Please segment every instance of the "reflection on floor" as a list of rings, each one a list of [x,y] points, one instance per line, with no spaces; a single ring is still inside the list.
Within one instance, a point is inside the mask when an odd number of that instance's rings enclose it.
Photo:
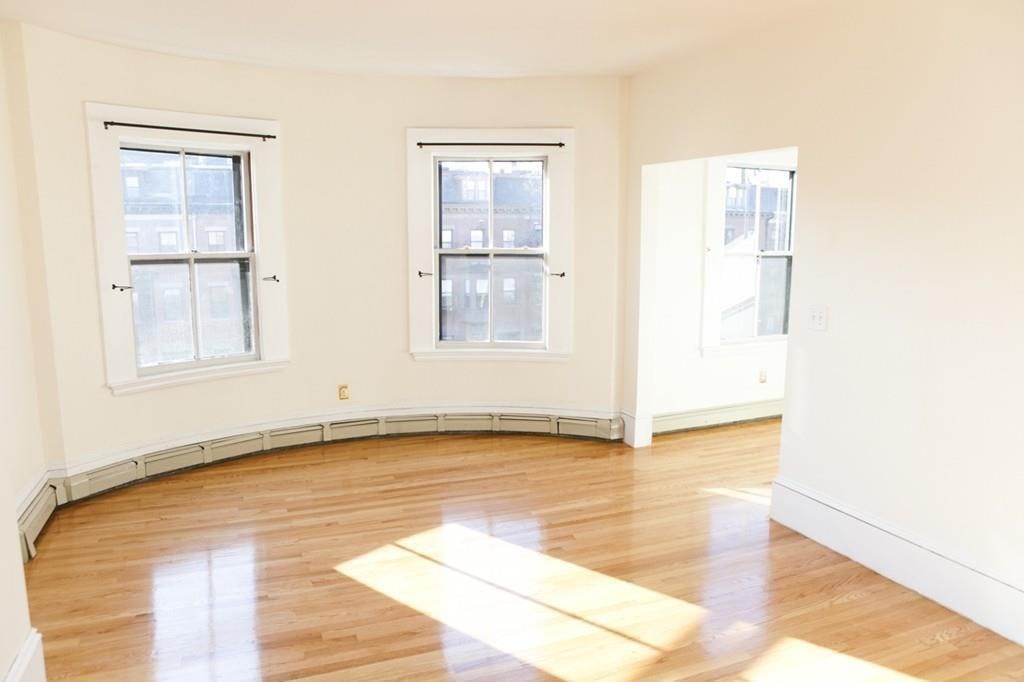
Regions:
[[[256,636],[255,606],[256,602],[254,549],[251,542],[181,557],[169,563],[158,565],[152,574],[153,639],[152,654],[154,680],[203,679],[217,680],[257,675],[260,668],[260,654]],[[180,652],[184,647],[194,654],[182,660]]]
[[[354,680],[427,679],[528,680],[728,679],[796,682],[929,679],[1020,679],[1024,650],[767,519],[778,440],[778,422],[764,422],[660,437],[652,448],[635,451],[618,444],[524,436],[438,436],[372,440],[305,448],[233,461],[129,487],[61,510],[39,541],[40,556],[26,566],[33,620],[43,633],[48,671],[53,679],[138,680]]]

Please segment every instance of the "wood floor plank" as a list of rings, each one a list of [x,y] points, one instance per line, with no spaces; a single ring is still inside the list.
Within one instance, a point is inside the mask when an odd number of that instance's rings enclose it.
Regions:
[[[25,567],[33,621],[42,632],[50,679],[105,680],[600,680],[907,680],[1024,680],[1024,649],[769,520],[767,512],[780,435],[777,420],[665,435],[639,451],[617,443],[512,435],[442,435],[379,439],[305,447],[229,461],[128,487],[60,509],[38,542],[39,556]]]

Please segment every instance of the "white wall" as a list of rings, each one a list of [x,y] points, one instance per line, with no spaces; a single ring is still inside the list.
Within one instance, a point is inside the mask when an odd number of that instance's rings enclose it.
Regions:
[[[655,164],[644,168],[643,191],[649,195],[642,220],[656,233],[657,248],[654,253],[654,330],[653,335],[654,371],[652,409],[655,415],[689,412],[711,408],[781,400],[784,394],[786,341],[755,341],[748,343],[705,347],[702,333],[705,322],[705,270],[716,267],[713,261],[708,261],[706,234],[720,234],[724,228],[725,163],[731,163],[796,166],[796,149]],[[766,377],[765,383],[760,381],[762,369]],[[716,306],[710,315],[718,314]]]
[[[24,44],[41,228],[64,459],[68,466],[84,465],[114,453],[159,442],[286,419],[353,410],[409,406],[492,405],[548,407],[610,414],[616,411],[616,310],[623,85],[617,78],[483,80],[327,75],[195,60],[109,46],[25,26]],[[290,281],[291,365],[283,371],[114,397],[104,385],[83,105],[87,101],[280,120]],[[572,359],[563,363],[503,362],[415,362],[407,352],[408,334],[405,184],[405,128],[414,127],[574,127],[577,133],[576,253],[574,278],[576,340]],[[339,404],[335,393],[338,382],[351,385],[352,400]]]
[[[4,351],[0,356],[0,421],[3,425],[4,446],[0,450],[0,602],[3,606],[0,621],[0,676],[5,676],[31,633],[18,534],[15,527],[15,499],[45,471],[34,374],[33,347],[27,304],[18,191],[12,154],[6,151],[0,155],[0,327],[3,331]],[[10,26],[0,23],[0,150],[12,150],[11,117],[8,103]]]
[[[1006,584],[1019,596],[1024,587],[1024,528],[1019,489],[1024,476],[1024,422],[1020,417],[1024,338],[1024,274],[1019,255],[1024,249],[1024,221],[1015,206],[1024,185],[1024,136],[1019,133],[1024,114],[1024,5],[1016,0],[987,0],[975,3],[915,0],[898,3],[866,2],[829,6],[640,75],[630,83],[630,266],[642,260],[633,245],[641,243],[638,184],[642,165],[746,150],[799,146],[800,188],[780,478],[976,572]],[[810,332],[806,321],[811,304],[827,304],[831,321],[827,332]],[[1002,612],[1024,624],[1019,598],[1014,604],[976,604],[975,618]]]

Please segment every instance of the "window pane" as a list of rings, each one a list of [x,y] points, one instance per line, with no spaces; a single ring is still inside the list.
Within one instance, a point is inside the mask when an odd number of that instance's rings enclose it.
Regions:
[[[500,289],[500,295],[495,297],[493,304],[494,340],[499,341],[539,342],[543,340],[544,272],[544,259],[539,256],[494,256],[494,280]]]
[[[501,236],[500,246],[515,248],[527,247],[538,248],[543,245],[543,202],[544,162],[539,160],[527,161],[494,161],[492,167],[494,206],[494,233]]]
[[[756,171],[752,169],[728,167],[726,171],[726,215],[724,235],[724,253],[755,253],[754,238],[757,194]]]
[[[758,306],[758,335],[771,335],[786,334],[788,325],[788,302],[790,285],[791,265],[791,257],[763,257],[760,266],[760,282]]]
[[[489,161],[444,161],[439,164],[441,245],[450,244],[450,248],[485,248],[489,246],[489,230],[490,184]]]
[[[721,330],[720,335],[722,340],[734,340],[753,337],[755,329],[755,287],[757,267],[755,256],[726,256],[722,258],[721,278],[719,289],[719,296],[721,315]]]
[[[128,253],[182,253],[187,250],[182,207],[182,178],[181,155],[175,152],[146,151],[129,149],[121,149],[120,160],[127,249]]]
[[[760,251],[790,251],[790,213],[792,182],[792,175],[789,171],[773,170],[759,170],[758,174],[760,190]]]
[[[466,341],[485,342],[489,340],[488,318],[489,314],[489,288],[490,274],[489,262],[487,256],[440,256],[440,294],[441,298],[440,313],[440,340],[445,341]]]
[[[246,251],[244,205],[241,174],[242,162],[241,156],[227,156],[186,154],[185,169],[188,198],[188,219],[196,250],[201,252],[218,251]]]
[[[191,293],[189,283],[189,266],[184,263],[162,263],[158,264],[136,264],[131,267],[133,313],[137,362],[139,367],[147,367],[159,364],[194,360]]]
[[[250,293],[250,280],[249,263],[245,261],[227,262],[202,262],[196,264],[196,271],[199,313],[198,317],[200,353],[200,359],[252,353],[252,305]]]

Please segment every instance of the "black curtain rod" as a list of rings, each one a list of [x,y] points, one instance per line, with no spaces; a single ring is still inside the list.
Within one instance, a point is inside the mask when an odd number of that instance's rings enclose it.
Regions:
[[[139,128],[176,131],[213,134],[247,137],[259,138],[265,141],[269,139],[276,139],[277,135],[229,131],[193,128],[139,124],[115,121],[103,121],[104,130],[112,126],[121,127]]]
[[[507,146],[524,147],[565,147],[565,142],[490,142],[417,142],[417,146],[420,148],[427,146]]]

